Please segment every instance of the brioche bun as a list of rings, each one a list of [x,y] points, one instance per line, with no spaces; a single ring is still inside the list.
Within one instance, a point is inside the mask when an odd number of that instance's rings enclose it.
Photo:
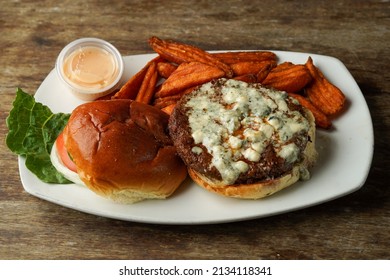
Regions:
[[[285,92],[281,92],[273,89],[266,88],[259,84],[248,84],[244,82],[222,78],[202,85],[190,93],[182,97],[176,106],[169,120],[169,126],[170,134],[179,154],[187,166],[190,177],[201,187],[224,196],[246,199],[258,199],[275,193],[293,184],[301,179],[308,179],[310,175],[308,169],[315,163],[317,156],[315,145],[315,124],[313,114]]]
[[[175,148],[167,132],[168,115],[151,106],[129,100],[113,100],[105,101],[101,100],[83,104],[77,107],[72,113],[68,123],[64,130],[64,142],[67,150],[77,167],[77,173],[86,186],[94,192],[104,197],[120,203],[131,203],[146,199],[164,199],[170,196],[179,186],[187,176],[187,170],[181,159],[177,156]]]

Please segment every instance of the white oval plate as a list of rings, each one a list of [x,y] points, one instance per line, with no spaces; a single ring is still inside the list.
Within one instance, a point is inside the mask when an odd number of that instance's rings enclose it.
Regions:
[[[363,95],[355,81],[345,66],[337,59],[332,57],[305,53],[274,51],[277,55],[280,62],[287,61],[303,64],[310,55],[316,65],[320,68],[330,81],[340,88],[347,97],[348,103],[346,111],[334,123],[334,129],[330,131],[318,130],[316,147],[319,153],[319,161],[312,170],[312,178],[308,181],[300,182],[267,198],[251,201],[223,197],[206,191],[188,179],[183,184],[173,196],[165,200],[151,200],[129,205],[117,204],[98,196],[86,188],[74,184],[64,185],[43,183],[36,176],[26,169],[23,158],[19,156],[19,165],[21,180],[26,191],[35,196],[54,203],[84,212],[100,216],[129,221],[160,224],[206,224],[230,222],[264,217],[283,213],[319,204],[344,196],[361,188],[366,180],[371,164],[373,153],[373,128],[370,114]],[[75,107],[84,102],[72,96],[68,90],[61,85],[54,71],[51,71],[39,88],[35,95],[36,100],[50,107],[54,113],[61,112],[70,113]],[[144,54],[124,57],[125,67],[124,77],[131,77],[157,54]]]

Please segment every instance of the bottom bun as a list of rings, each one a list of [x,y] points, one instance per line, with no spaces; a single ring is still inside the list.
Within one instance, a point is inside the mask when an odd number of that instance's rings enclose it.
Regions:
[[[189,168],[188,172],[193,181],[194,181],[199,185],[207,190],[224,196],[243,199],[259,199],[273,194],[293,184],[299,180],[300,176],[300,169],[297,165],[288,173],[278,178],[270,180],[267,180],[251,184],[237,184],[222,186],[217,182],[213,181],[193,170]]]
[[[173,147],[161,148],[155,159],[140,165],[141,168],[136,168],[132,171],[128,170],[128,179],[125,183],[116,181],[115,179],[105,178],[96,175],[92,176],[82,171],[79,174],[85,185],[95,193],[113,201],[124,204],[130,204],[144,200],[157,199],[165,199],[171,196],[181,184],[187,176],[187,171],[183,164],[179,161],[177,156]]]

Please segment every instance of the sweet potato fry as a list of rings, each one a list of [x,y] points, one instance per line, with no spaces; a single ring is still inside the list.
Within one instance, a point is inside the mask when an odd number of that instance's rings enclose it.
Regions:
[[[315,66],[311,57],[309,57],[305,65],[309,69],[310,73],[313,78],[312,82],[306,87],[305,91],[308,97],[314,105],[327,115],[329,116],[333,116],[340,112],[344,106],[345,102],[345,96],[342,91],[330,82],[327,79],[319,69]]]
[[[166,99],[159,99],[161,100],[157,100],[155,104],[153,106],[157,108],[161,109],[172,104],[176,104],[177,103],[179,99],[175,100],[175,99],[164,100]]]
[[[176,105],[177,104],[171,104],[161,109],[163,111],[169,115],[171,115]]]
[[[175,103],[179,101],[183,95],[187,94],[193,91],[198,86],[194,86],[186,89],[173,95],[162,97],[158,97],[154,99],[153,104],[154,106],[158,108],[162,108],[173,103]]]
[[[198,86],[194,86],[186,89],[185,90],[175,94],[175,95],[168,96],[156,98],[154,99],[153,106],[154,106],[161,109],[162,108],[166,107],[172,104],[176,104],[181,98],[183,96],[193,91]]]
[[[268,75],[269,73],[275,65],[271,62],[264,65],[256,74],[256,82],[261,83],[263,82]]]
[[[157,52],[160,56],[173,63],[180,64],[186,62],[201,62],[201,63],[217,67],[224,71],[225,75],[229,78],[233,76],[233,72],[230,66],[220,61],[220,60],[209,53],[197,47],[190,45],[174,41],[167,40],[163,40],[154,36],[149,39],[149,43],[153,50]]]
[[[186,93],[186,91],[182,91],[182,92],[177,93],[174,95],[169,96],[161,97],[154,99],[153,106],[157,107],[158,108],[162,108],[174,103],[178,102],[182,96]]]
[[[149,104],[153,98],[158,76],[157,69],[157,64],[156,62],[152,62],[149,66],[146,73],[143,81],[140,88],[135,100],[142,103]]]
[[[128,80],[113,97],[113,99],[135,99],[141,86],[142,82],[143,81],[148,68],[146,65],[144,68],[143,68]]]
[[[276,88],[274,89],[295,93],[300,91],[312,80],[312,76],[311,76],[309,71],[305,65],[298,65],[290,63],[283,63],[278,65],[270,71],[266,78],[263,80],[262,84]]]
[[[272,52],[268,51],[240,51],[238,52],[224,52],[212,53],[213,57],[214,56],[223,62],[230,65],[238,62],[247,61],[258,62],[267,61],[271,61],[276,62],[277,58],[276,54]]]
[[[150,64],[155,62],[156,63],[157,63],[163,59],[159,56],[157,56],[157,57],[150,61],[139,71],[127,81],[113,97],[113,99],[130,99],[134,100],[136,97],[139,91]]]
[[[256,74],[262,69],[266,66],[269,67],[276,66],[276,62],[265,61],[261,62],[251,61],[240,61],[229,65],[233,68],[234,76],[240,76],[248,74]]]
[[[248,83],[256,83],[257,81],[256,75],[252,74],[244,74],[246,75],[236,76],[231,79],[233,79],[241,81]]]
[[[278,67],[274,69],[273,68],[273,72],[283,71],[284,70],[289,69],[295,65],[294,63],[287,61],[282,63],[281,63],[277,65]]]
[[[192,87],[211,81],[213,79],[219,78],[224,76],[225,72],[218,68],[213,66],[208,65],[198,62],[181,63],[179,66],[161,86],[161,89],[157,92],[155,96],[156,98],[173,95],[186,89]]]
[[[157,65],[157,70],[160,76],[166,79],[177,69],[177,65],[175,65],[169,62],[159,62]]]
[[[298,100],[302,106],[306,108],[312,112],[315,119],[315,122],[317,126],[321,128],[328,129],[332,126],[331,120],[320,110],[308,99],[302,95],[293,93],[289,93],[290,96]]]

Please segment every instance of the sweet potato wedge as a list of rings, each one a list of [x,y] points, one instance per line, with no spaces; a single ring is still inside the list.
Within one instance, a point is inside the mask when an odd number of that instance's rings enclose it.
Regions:
[[[341,90],[330,82],[323,74],[317,66],[315,66],[311,57],[309,57],[305,65],[310,72],[312,77],[312,81],[305,89],[306,94],[313,104],[318,108],[324,113],[329,116],[334,116],[340,112],[343,108],[345,103],[345,96]]]
[[[248,74],[256,74],[261,70],[265,68],[271,68],[275,66],[276,66],[276,62],[265,61],[261,62],[251,61],[240,61],[229,65],[233,68],[234,76],[240,76]]]
[[[153,106],[157,107],[158,108],[162,108],[174,103],[178,102],[182,96],[186,93],[186,90],[181,92],[175,94],[175,95],[168,96],[156,98],[154,99]]]
[[[257,82],[257,78],[256,75],[252,74],[244,74],[246,75],[236,76],[231,79],[233,79],[241,81],[248,83],[255,83]]]
[[[135,99],[136,101],[147,104],[150,104],[153,98],[158,76],[157,68],[157,64],[156,62],[152,62],[149,66],[146,72],[145,76],[138,93]]]
[[[256,82],[261,83],[265,80],[271,70],[275,67],[274,63],[271,62],[266,64],[256,73]]]
[[[328,129],[332,126],[332,123],[330,119],[307,98],[299,94],[291,93],[289,93],[290,96],[298,100],[302,106],[306,108],[312,112],[315,119],[316,126],[321,128]]]
[[[172,73],[168,79],[163,82],[160,89],[155,96],[156,98],[173,95],[186,89],[192,87],[211,81],[213,79],[219,78],[225,76],[225,72],[219,68],[198,62],[181,63],[178,68]]]
[[[128,80],[112,98],[115,99],[130,99],[135,100],[136,97],[141,87],[143,81],[148,70],[150,64],[153,63],[157,63],[163,59],[159,56],[157,56],[157,57],[147,63],[144,67]]]
[[[272,87],[278,90],[295,93],[300,91],[313,79],[305,65],[300,65],[287,62],[278,65],[270,71],[266,78],[263,80],[262,84]]]
[[[159,74],[161,77],[166,79],[176,70],[178,66],[173,64],[169,62],[159,62],[157,65],[157,70]]]
[[[217,58],[212,55],[204,50],[197,47],[191,45],[169,40],[163,40],[154,36],[149,39],[149,43],[153,50],[159,54],[162,57],[169,61],[174,63],[179,64],[186,62],[200,62],[209,65],[214,66],[222,70],[225,74],[229,78],[233,76],[233,72],[230,66],[224,63]]]
[[[167,106],[162,108],[161,110],[169,115],[171,115],[176,105],[177,104],[171,104]]]

